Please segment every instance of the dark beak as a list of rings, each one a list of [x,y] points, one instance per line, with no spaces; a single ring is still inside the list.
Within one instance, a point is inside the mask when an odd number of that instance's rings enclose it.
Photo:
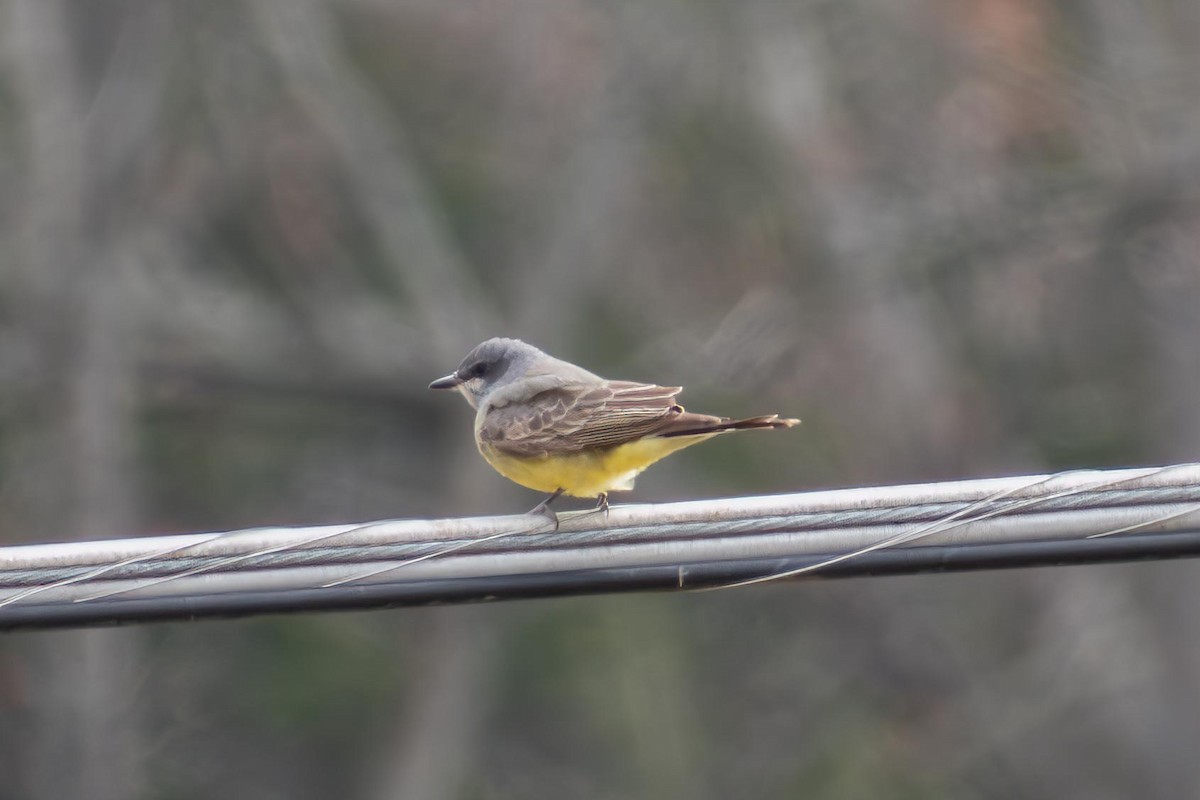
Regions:
[[[451,374],[433,381],[429,385],[429,389],[453,389],[458,387],[463,381],[455,374]]]

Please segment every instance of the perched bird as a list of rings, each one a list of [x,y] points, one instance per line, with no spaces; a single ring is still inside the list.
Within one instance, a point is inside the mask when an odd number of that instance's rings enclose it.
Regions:
[[[551,494],[530,513],[544,513],[557,521],[548,504],[561,494],[598,499],[597,510],[608,510],[608,492],[631,490],[636,476],[656,461],[676,451],[732,430],[788,428],[800,422],[773,414],[737,419],[687,412],[675,399],[683,388],[605,379],[516,339],[492,338],[476,346],[453,373],[430,383],[430,389],[457,389],[476,410],[475,441],[485,460],[504,477],[531,489]]]

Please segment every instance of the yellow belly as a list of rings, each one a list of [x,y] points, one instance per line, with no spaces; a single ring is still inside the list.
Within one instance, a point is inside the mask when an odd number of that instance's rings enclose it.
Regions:
[[[717,434],[706,434],[697,436],[643,439],[614,447],[535,457],[519,457],[505,454],[483,443],[479,445],[480,452],[492,467],[502,475],[525,487],[548,493],[563,489],[566,494],[578,497],[595,497],[602,493],[632,489],[635,477],[654,462],[676,451],[705,440]]]

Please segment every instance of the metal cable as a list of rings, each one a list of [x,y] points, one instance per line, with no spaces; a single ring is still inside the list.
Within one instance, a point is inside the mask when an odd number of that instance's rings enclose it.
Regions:
[[[1200,554],[1200,464],[1159,468],[1101,471],[891,487],[875,487],[653,505],[614,506],[607,516],[591,512],[562,513],[557,531],[547,519],[528,515],[444,520],[400,520],[306,528],[266,528],[222,533],[0,547],[0,630],[292,611],[306,611],[631,590],[714,588],[805,575],[839,576],[1191,556]]]

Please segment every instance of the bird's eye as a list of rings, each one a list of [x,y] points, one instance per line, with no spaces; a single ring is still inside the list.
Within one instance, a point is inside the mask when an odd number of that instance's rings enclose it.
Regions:
[[[469,374],[473,377],[480,377],[487,371],[487,365],[483,362],[475,362],[469,369]]]

